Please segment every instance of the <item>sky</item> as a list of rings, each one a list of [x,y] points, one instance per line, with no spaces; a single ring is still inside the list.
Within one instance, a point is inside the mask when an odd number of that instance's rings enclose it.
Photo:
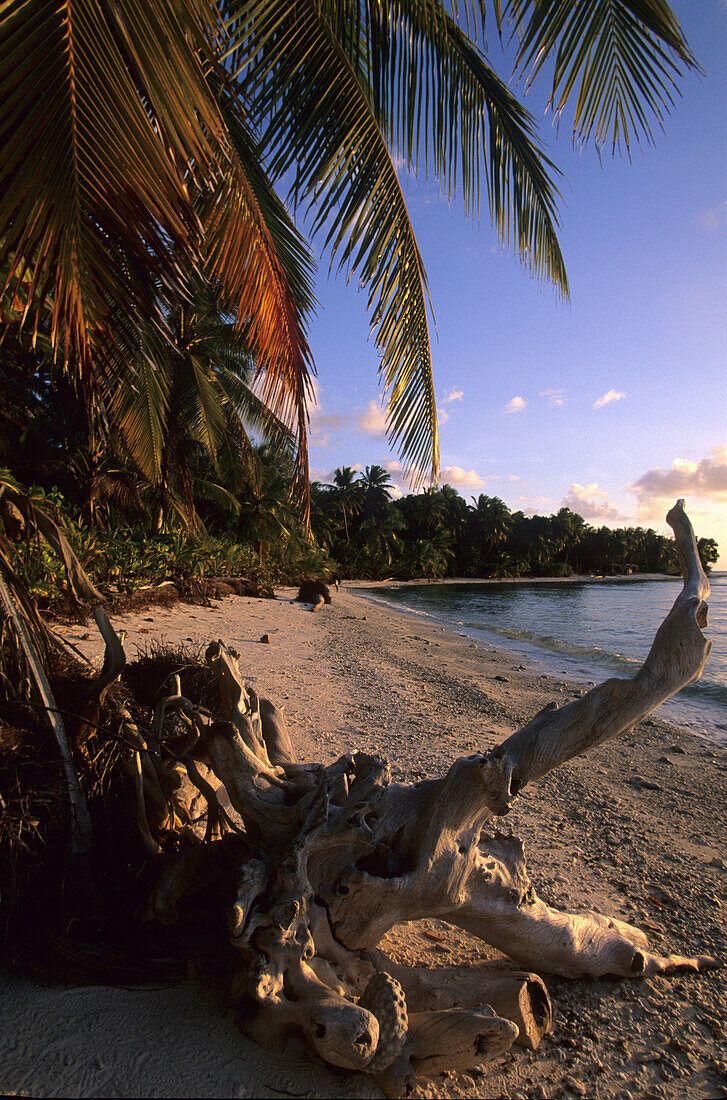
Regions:
[[[432,355],[440,424],[441,478],[468,499],[481,493],[501,497],[511,509],[551,514],[566,504],[593,525],[642,525],[669,532],[662,519],[677,497],[684,497],[698,536],[714,537],[721,545],[719,568],[727,569],[727,6],[724,0],[676,0],[672,5],[705,75],[689,74],[680,81],[682,95],[651,145],[633,148],[631,156],[574,149],[567,124],[558,133],[547,115],[539,136],[563,174],[560,240],[570,281],[571,301],[563,304],[553,288],[534,279],[515,256],[505,253],[490,229],[485,203],[480,221],[466,220],[461,203],[439,194],[435,180],[400,175],[427,273],[436,322],[432,327]],[[311,478],[329,483],[336,467],[380,464],[389,471],[398,491],[409,492],[398,454],[387,446],[377,373],[379,360],[366,312],[366,297],[342,278],[328,277],[328,259],[322,257],[317,287],[318,313],[311,326],[310,341],[317,368],[317,406],[311,411]],[[495,37],[488,58],[506,80],[511,69]],[[536,117],[543,117],[544,98],[529,94],[524,101]]]

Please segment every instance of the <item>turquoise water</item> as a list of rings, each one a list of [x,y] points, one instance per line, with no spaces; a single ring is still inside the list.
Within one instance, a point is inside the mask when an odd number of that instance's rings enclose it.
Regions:
[[[636,580],[628,581],[530,582],[481,584],[427,584],[359,591],[363,595],[447,624],[480,643],[486,642],[515,652],[548,672],[587,682],[599,682],[611,675],[632,675],[648,654],[656,631],[682,587],[680,580]],[[700,682],[681,691],[675,699],[661,706],[659,713],[665,718],[685,724],[710,739],[727,743],[727,573],[714,573],[710,579],[709,624],[704,633],[713,640],[713,649]]]

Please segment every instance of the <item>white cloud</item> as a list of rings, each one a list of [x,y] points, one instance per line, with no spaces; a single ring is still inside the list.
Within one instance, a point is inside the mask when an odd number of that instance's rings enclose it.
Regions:
[[[442,468],[440,478],[440,484],[449,484],[456,488],[478,489],[484,487],[485,481],[473,470],[465,471],[462,467],[456,466],[446,466]]]
[[[621,391],[610,389],[593,403],[593,409],[599,409],[612,402],[621,400],[626,397],[626,393]]]
[[[362,431],[375,435],[385,435],[386,421],[385,411],[376,400],[371,400],[360,418],[358,422],[358,430]]]
[[[547,404],[551,407],[560,407],[565,403],[567,391],[564,389],[549,388],[539,391],[539,396],[548,398]]]
[[[309,404],[311,409],[311,413],[314,413],[316,407],[320,405],[320,398],[323,390],[317,377],[315,376],[310,376],[308,382],[309,398],[310,396]]]
[[[319,404],[311,408],[311,445],[326,448],[337,442],[332,438],[335,434],[358,432],[378,436],[385,435],[386,420],[385,411],[376,400],[371,400],[363,412],[328,412]],[[320,390],[315,395],[319,396]]]
[[[455,387],[450,390],[451,391],[446,392],[444,397],[445,403],[449,403],[462,400],[464,396],[464,391]]]
[[[727,500],[727,444],[713,448],[709,455],[696,462],[676,458],[669,469],[658,467],[648,470],[628,488],[637,495],[639,516],[643,519],[663,519],[664,509],[680,497],[697,497],[709,503],[723,505]]]
[[[713,232],[718,231],[727,225],[727,199],[714,207],[699,212],[696,216],[696,223],[704,232]]]
[[[527,403],[522,396],[514,396],[505,407],[505,411],[509,413],[514,413],[523,411],[526,407]]]
[[[572,483],[568,493],[561,502],[561,507],[566,507],[588,519],[619,519],[619,511],[607,498],[608,494],[596,482],[585,485],[578,483]]]
[[[437,411],[437,420],[439,425],[446,423],[449,419],[449,413],[444,409],[439,408]]]
[[[538,514],[549,514],[553,511],[548,506],[552,504],[552,499],[544,496],[538,496],[534,498],[526,496],[520,496],[517,501],[521,506],[521,510],[527,516],[532,516]]]
[[[335,468],[311,467],[310,472],[310,479],[326,486],[334,484]],[[354,473],[359,474],[363,472],[363,465],[360,463],[356,463],[350,466]],[[348,465],[345,462],[340,465]]]
[[[340,430],[346,427],[350,419],[349,415],[338,413],[333,413],[327,414],[314,408],[311,412],[311,425],[313,430]]]
[[[414,480],[416,480],[417,471],[402,464],[400,461],[392,459],[383,459],[379,463],[389,475],[393,483],[393,487],[390,491],[393,498],[397,499],[412,492],[410,481],[412,474],[415,474]]]

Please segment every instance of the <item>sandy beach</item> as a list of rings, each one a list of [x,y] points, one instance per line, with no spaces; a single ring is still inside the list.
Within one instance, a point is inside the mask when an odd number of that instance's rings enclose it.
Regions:
[[[154,640],[194,646],[219,638],[241,651],[240,667],[257,691],[283,706],[298,757],[328,763],[351,749],[383,753],[390,759],[395,780],[440,776],[457,756],[491,748],[552,699],[561,702],[584,690],[580,685],[530,672],[514,655],[479,645],[441,626],[381,606],[343,587],[318,615],[291,601],[294,591],[281,589],[275,601],[233,596],[208,608],[182,605],[115,617],[116,630],[125,630],[128,659]],[[531,878],[542,898],[565,909],[593,908],[643,927],[655,951],[727,956],[724,925],[727,867],[725,796],[727,753],[660,719],[658,713],[630,734],[564,766],[524,792],[505,824],[524,839]],[[239,1033],[218,989],[200,980],[156,989],[43,988],[12,976],[0,988],[0,1092],[17,1095],[228,1097],[320,1096],[381,1097],[371,1077],[332,1071],[293,1041],[285,1054],[267,1054]],[[431,1097],[596,1098],[709,1097],[725,1095],[727,998],[723,971],[699,975],[629,981],[567,982],[545,976],[555,1010],[554,1030],[535,1053],[516,1047],[478,1072],[421,1079],[418,1095]],[[432,919],[395,928],[382,946],[399,961],[440,967],[498,955],[464,932]],[[99,664],[103,647],[92,626],[67,626],[60,632]]]

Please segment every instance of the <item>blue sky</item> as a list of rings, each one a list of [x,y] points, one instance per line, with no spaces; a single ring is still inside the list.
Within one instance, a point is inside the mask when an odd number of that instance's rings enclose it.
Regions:
[[[424,177],[402,179],[411,217],[427,270],[437,326],[431,337],[440,418],[442,477],[468,498],[480,492],[501,496],[511,508],[550,514],[566,503],[593,524],[642,524],[666,531],[662,518],[677,496],[685,496],[697,533],[717,538],[727,567],[727,18],[725,0],[684,0],[672,4],[705,75],[688,75],[681,83],[682,95],[652,146],[632,149],[632,157],[573,150],[567,122],[558,134],[547,117],[540,132],[549,154],[563,172],[560,238],[571,285],[571,303],[560,303],[553,289],[534,280],[516,258],[501,251],[484,212],[480,222],[467,221],[456,198],[451,205]],[[326,259],[321,261],[317,293],[321,308],[309,334],[318,372],[318,406],[312,415],[311,468],[313,478],[327,482],[336,466],[383,464],[403,490],[397,455],[386,445],[377,379],[378,358],[366,314],[365,297],[342,279],[328,279]],[[510,71],[496,40],[489,57],[503,77]],[[542,116],[544,101],[533,94],[524,100],[536,117]]]

